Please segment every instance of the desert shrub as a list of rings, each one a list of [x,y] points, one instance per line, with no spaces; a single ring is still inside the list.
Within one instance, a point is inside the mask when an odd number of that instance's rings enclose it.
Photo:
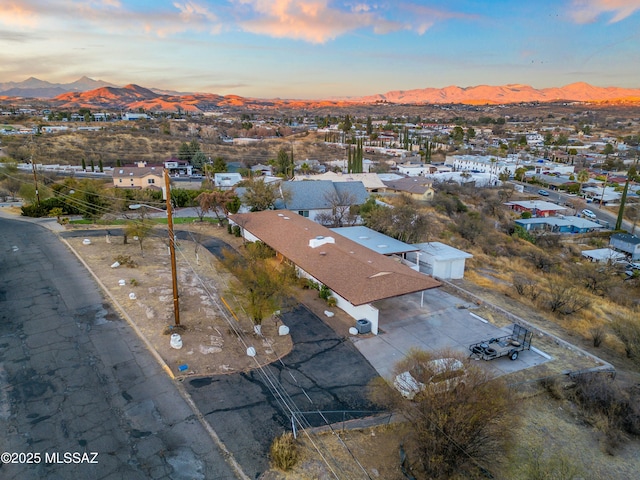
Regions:
[[[429,352],[411,350],[406,358],[396,365],[394,372],[408,370],[415,373],[417,380],[422,381],[430,368],[425,362],[435,358],[458,358],[465,366],[464,379],[453,388],[426,388],[411,401],[403,398],[397,392],[393,392],[397,407],[413,427],[408,439],[414,446],[421,473],[420,478],[440,479],[459,478],[473,478],[479,471],[499,463],[505,448],[511,443],[513,433],[518,426],[517,403],[510,389],[503,379],[490,379],[484,369],[469,362],[466,356],[451,351]]]
[[[136,268],[137,266],[136,262],[128,255],[119,255],[115,257],[114,257],[113,261],[118,263],[123,266],[125,266],[129,268]]]
[[[32,204],[26,205],[21,206],[22,216],[33,217],[39,218],[48,216],[50,209],[46,207],[41,203],[36,203]]]
[[[327,302],[327,306],[331,307],[335,307],[337,303],[337,301],[335,297],[331,296],[326,300]]]
[[[550,271],[554,263],[552,257],[546,253],[541,249],[533,249],[527,253],[526,257],[529,262],[537,269],[546,272]]]
[[[247,256],[250,258],[266,259],[275,257],[277,253],[273,249],[263,242],[259,241],[254,241],[256,242],[251,242],[245,245],[247,252]]]
[[[611,454],[625,441],[628,434],[636,435],[640,434],[640,411],[637,395],[631,395],[619,387],[611,376],[600,373],[592,373],[578,376],[574,378],[575,386],[571,397],[580,408],[582,413],[587,420],[601,430],[605,437],[605,444],[607,452]]]
[[[484,218],[477,212],[468,212],[458,218],[457,223],[457,231],[462,237],[473,244],[477,244],[479,240],[485,236],[487,228]]]
[[[283,471],[287,471],[294,467],[298,460],[298,452],[295,440],[291,433],[287,433],[275,438],[270,447],[270,454],[272,465],[277,468]]]
[[[538,380],[538,382],[543,389],[553,398],[557,400],[562,399],[563,397],[562,387],[558,378],[554,376],[555,377],[545,377]]]
[[[513,230],[512,237],[516,238],[520,238],[531,243],[536,243],[536,238],[520,225],[514,225]],[[527,213],[529,212],[525,212],[523,213]]]
[[[527,448],[525,454],[525,458],[519,469],[520,473],[528,480],[572,480],[578,478],[583,478],[584,473],[571,456],[554,448],[551,452],[545,452],[543,445],[535,445],[531,448]]]
[[[514,288],[519,295],[531,299],[533,302],[537,299],[540,293],[540,288],[535,280],[527,276],[518,274],[514,274],[512,278],[512,284]]]
[[[543,299],[543,304],[553,313],[565,315],[571,315],[581,310],[590,306],[591,302],[589,298],[569,279],[563,278],[556,275],[551,275],[547,277],[547,291]]]
[[[241,230],[240,226],[236,225],[235,224],[232,228],[232,229],[234,236],[239,237],[241,236]]]
[[[594,348],[600,347],[606,336],[606,331],[603,325],[599,325],[591,328],[590,333],[593,343]]]
[[[561,239],[560,235],[556,234],[547,234],[545,235],[540,235],[536,237],[535,242],[539,247],[543,249],[548,251],[550,250],[559,248],[561,245]]]
[[[326,301],[329,299],[331,295],[331,291],[326,285],[322,285],[320,288],[319,293],[319,297]]]
[[[625,351],[627,358],[638,357],[640,352],[640,322],[632,318],[620,317],[611,322],[611,327],[616,335],[624,345]]]

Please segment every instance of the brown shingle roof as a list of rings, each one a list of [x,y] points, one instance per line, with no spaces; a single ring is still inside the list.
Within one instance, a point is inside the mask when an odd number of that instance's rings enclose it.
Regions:
[[[384,299],[433,288],[442,285],[431,277],[412,270],[395,259],[377,253],[333,232],[327,228],[290,211],[278,210],[231,215],[230,219],[265,243],[354,305],[361,305]],[[326,243],[314,248],[310,246],[310,240],[324,241],[320,237],[326,238],[332,237],[336,243]]]

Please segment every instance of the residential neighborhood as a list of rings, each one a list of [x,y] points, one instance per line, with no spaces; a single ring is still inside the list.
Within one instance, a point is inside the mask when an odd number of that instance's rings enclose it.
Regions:
[[[284,438],[300,447],[304,438],[325,443],[324,430],[375,440],[391,453],[366,467],[369,478],[403,478],[397,452],[403,438],[411,438],[415,407],[429,409],[486,404],[492,391],[504,392],[505,408],[522,404],[524,423],[508,432],[518,448],[505,453],[509,465],[494,468],[495,478],[512,478],[516,461],[534,464],[527,439],[541,409],[559,425],[592,424],[596,416],[587,400],[602,388],[619,403],[606,432],[585,427],[580,434],[584,442],[605,445],[568,462],[575,468],[611,457],[623,458],[620,478],[635,470],[638,441],[635,385],[639,383],[640,237],[639,117],[624,109],[558,102],[538,105],[358,105],[340,108],[253,109],[230,105],[206,111],[57,110],[55,106],[2,105],[0,132],[0,222],[19,221],[44,226],[92,271],[114,311],[126,313],[172,382],[179,383],[203,429],[215,431],[218,448],[235,463],[237,478],[257,478],[273,469],[273,445]],[[6,237],[12,255],[27,248],[23,240]],[[134,423],[158,415],[125,410]],[[518,344],[513,332],[525,332],[526,346]],[[419,451],[412,442],[407,455],[414,459]],[[416,467],[414,478],[429,478]],[[476,466],[465,462],[471,479]],[[490,419],[504,429],[503,417]],[[118,395],[127,400],[132,387]]]

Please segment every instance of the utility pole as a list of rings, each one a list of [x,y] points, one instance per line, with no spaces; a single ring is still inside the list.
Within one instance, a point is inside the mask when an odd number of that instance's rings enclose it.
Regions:
[[[175,325],[180,326],[179,299],[178,293],[176,264],[175,245],[175,237],[173,227],[172,210],[171,199],[170,180],[166,167],[163,171],[165,182],[167,216],[169,239],[169,246],[171,261],[172,281],[173,295],[174,315]]]
[[[33,137],[31,137],[30,144],[30,152],[31,152],[30,156],[30,160],[32,165],[32,169],[34,180],[35,192],[38,205],[40,202],[40,198],[37,179],[35,164],[33,160]]]

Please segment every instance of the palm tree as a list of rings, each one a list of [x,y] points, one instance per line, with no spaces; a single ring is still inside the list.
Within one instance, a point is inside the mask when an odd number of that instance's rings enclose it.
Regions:
[[[583,184],[587,182],[590,179],[588,170],[585,169],[578,172],[577,177],[577,179],[580,184],[579,194],[582,190]]]

